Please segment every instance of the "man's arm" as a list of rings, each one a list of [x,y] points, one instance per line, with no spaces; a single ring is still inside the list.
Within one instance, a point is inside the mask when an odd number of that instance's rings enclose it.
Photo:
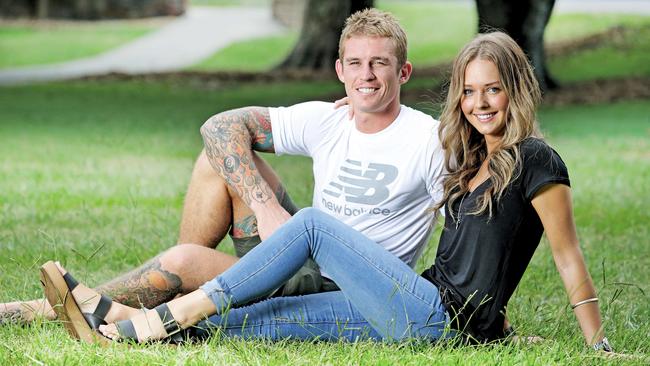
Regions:
[[[264,240],[283,223],[291,217],[280,205],[271,188],[261,176],[253,160],[253,150],[265,152],[274,152],[270,116],[267,108],[259,107],[247,107],[217,114],[206,121],[201,130],[208,159],[216,171],[253,211],[257,218],[260,237]]]

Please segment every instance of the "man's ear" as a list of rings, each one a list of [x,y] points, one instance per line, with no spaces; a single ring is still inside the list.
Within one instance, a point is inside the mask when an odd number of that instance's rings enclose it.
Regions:
[[[343,67],[342,63],[340,59],[337,59],[335,63],[335,69],[339,80],[343,83],[345,83],[345,80],[343,74]]]
[[[399,80],[400,84],[404,84],[405,83],[409,80],[412,73],[413,66],[412,65],[409,61],[406,61],[404,65],[400,68],[400,76]]]

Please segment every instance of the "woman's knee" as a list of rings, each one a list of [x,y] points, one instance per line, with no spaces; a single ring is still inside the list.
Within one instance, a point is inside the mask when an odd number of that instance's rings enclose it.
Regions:
[[[320,210],[312,207],[308,207],[302,209],[295,214],[294,217],[305,222],[322,221],[327,215]]]

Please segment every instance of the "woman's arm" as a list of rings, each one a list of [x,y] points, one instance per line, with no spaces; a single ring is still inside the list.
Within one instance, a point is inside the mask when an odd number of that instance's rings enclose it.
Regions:
[[[570,304],[577,304],[585,300],[596,298],[596,293],[590,276],[585,264],[579,245],[573,218],[570,187],[560,184],[549,184],[538,191],[532,201],[533,206],[540,218],[549,241],[556,266],[562,279],[569,298]],[[574,310],[586,341],[589,345],[593,345],[602,340],[604,336],[598,302],[588,302],[578,306]]]

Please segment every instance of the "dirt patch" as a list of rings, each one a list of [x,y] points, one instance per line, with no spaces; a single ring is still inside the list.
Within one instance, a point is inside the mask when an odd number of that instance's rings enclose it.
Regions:
[[[546,94],[544,98],[544,104],[549,105],[588,104],[606,103],[627,100],[650,99],[650,78],[644,77],[642,78],[630,78],[599,80],[594,80],[563,85],[563,87]]]

